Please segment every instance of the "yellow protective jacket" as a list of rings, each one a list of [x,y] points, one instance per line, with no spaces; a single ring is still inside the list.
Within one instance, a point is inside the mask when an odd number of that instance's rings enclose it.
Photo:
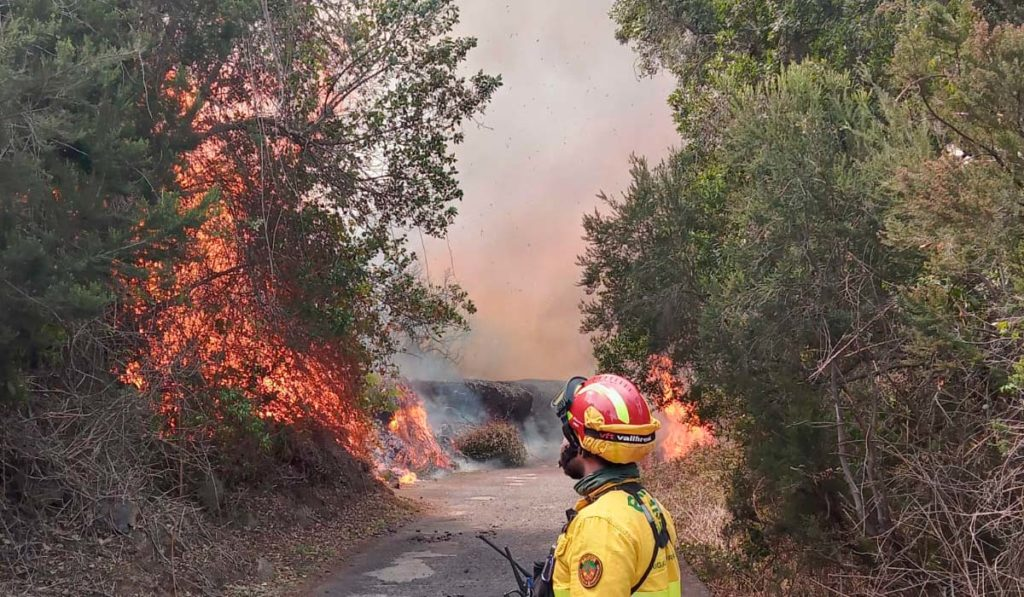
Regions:
[[[646,516],[633,496],[617,487],[626,483],[605,485],[577,503],[575,515],[558,538],[555,548],[555,562],[553,574],[553,588],[556,597],[628,597],[631,589],[640,579],[649,565],[656,546],[656,539]],[[659,550],[649,576],[633,595],[644,597],[680,597],[681,592],[679,563],[675,552],[676,532],[671,517],[646,490],[640,490],[639,497],[658,521],[664,520],[667,525],[670,539],[667,547]]]

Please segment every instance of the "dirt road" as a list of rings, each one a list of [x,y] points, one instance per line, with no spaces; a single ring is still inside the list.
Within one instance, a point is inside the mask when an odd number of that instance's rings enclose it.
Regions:
[[[564,511],[576,501],[571,482],[554,466],[454,474],[436,481],[426,481],[402,490],[402,494],[423,504],[427,516],[411,523],[394,534],[368,545],[328,579],[305,594],[314,597],[499,597],[515,586],[508,564],[475,537],[482,532],[500,545],[507,545],[524,566],[531,570],[533,560],[543,559],[565,519]],[[691,577],[684,580],[683,596],[704,596],[708,593]]]

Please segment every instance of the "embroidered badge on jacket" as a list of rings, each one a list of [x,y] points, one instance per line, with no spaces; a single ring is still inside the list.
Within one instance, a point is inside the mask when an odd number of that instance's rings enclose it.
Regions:
[[[589,589],[595,587],[599,582],[602,576],[603,568],[601,560],[595,555],[591,553],[586,553],[581,558],[579,564],[578,574],[581,585],[585,588]]]

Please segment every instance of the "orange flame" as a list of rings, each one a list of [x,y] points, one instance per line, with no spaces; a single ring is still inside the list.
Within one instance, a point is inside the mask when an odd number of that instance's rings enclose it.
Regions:
[[[418,478],[415,471],[426,471],[451,468],[451,461],[439,445],[429,425],[427,413],[422,400],[412,389],[401,384],[397,387],[399,407],[392,415],[387,427],[393,442],[397,444],[397,450],[389,464],[380,465],[398,477],[398,485],[408,485],[416,482]]]
[[[126,298],[142,339],[137,358],[126,365],[120,380],[141,390],[154,389],[161,399],[157,409],[165,418],[167,435],[203,433],[186,427],[196,403],[195,395],[201,395],[214,425],[222,422],[220,399],[227,395],[247,400],[255,417],[290,425],[311,425],[331,431],[338,443],[356,457],[377,461],[378,470],[394,473],[400,485],[415,483],[419,472],[452,466],[431,432],[422,400],[409,388],[400,387],[399,407],[385,427],[375,424],[356,402],[356,385],[362,373],[339,345],[298,336],[293,324],[280,308],[280,297],[289,293],[274,272],[272,242],[257,231],[268,224],[273,208],[287,214],[296,198],[285,195],[279,203],[273,176],[264,169],[291,164],[300,149],[288,140],[264,140],[261,146],[247,134],[223,137],[211,134],[184,158],[175,172],[183,210],[194,208],[215,188],[221,195],[221,202],[199,229],[191,233],[183,260],[172,264],[142,260],[137,264],[151,274],[148,279],[130,284]],[[274,111],[273,89],[252,88],[242,95],[222,86],[211,88],[199,107],[195,89],[181,89],[172,70],[164,79],[163,97],[175,103],[181,114],[195,113],[195,133],[201,137],[225,123]],[[254,265],[253,246],[261,256],[271,254],[271,264]],[[174,281],[168,288],[162,275],[169,266]]]
[[[710,425],[701,422],[692,404],[682,401],[689,388],[685,380],[676,375],[677,368],[671,358],[666,355],[656,355],[651,357],[648,372],[648,381],[657,385],[661,393],[655,397],[656,404],[661,410],[662,429],[658,434],[659,441],[657,452],[662,461],[676,460],[685,456],[696,447],[713,444],[715,440]]]
[[[663,409],[663,428],[659,436],[660,440],[658,448],[658,453],[662,460],[667,461],[678,459],[685,456],[696,447],[713,444],[715,439],[709,426],[700,424],[698,419],[691,405],[685,403],[677,402],[666,405]],[[697,424],[692,423],[696,420]]]
[[[341,346],[296,336],[295,327],[281,311],[279,297],[287,292],[274,274],[273,264],[260,270],[249,255],[253,246],[260,247],[261,255],[271,253],[270,240],[261,239],[250,212],[268,209],[288,210],[288,200],[274,205],[277,190],[270,175],[261,177],[265,164],[288,165],[299,150],[288,141],[272,140],[260,146],[247,135],[226,139],[211,135],[185,156],[175,173],[183,210],[197,207],[211,190],[219,189],[222,201],[198,230],[191,233],[184,258],[174,264],[141,260],[138,264],[152,274],[127,288],[127,300],[142,339],[138,355],[121,373],[121,381],[142,390],[153,389],[162,397],[157,409],[166,419],[166,435],[197,433],[185,427],[196,395],[203,395],[216,425],[224,391],[248,400],[254,416],[290,425],[312,424],[331,431],[337,442],[357,457],[370,460],[379,441],[373,422],[355,401],[357,381],[362,375]],[[265,99],[268,90],[239,94],[224,88],[213,89],[197,109],[195,91],[174,86],[175,72],[167,73],[163,96],[179,105],[181,114],[196,111],[195,128],[199,136],[221,123],[272,110],[273,102]],[[174,283],[168,288],[160,274],[170,267]]]

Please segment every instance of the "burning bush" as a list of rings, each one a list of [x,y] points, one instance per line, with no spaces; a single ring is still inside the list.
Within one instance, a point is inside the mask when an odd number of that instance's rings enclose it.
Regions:
[[[399,485],[414,483],[417,479],[417,473],[427,472],[451,467],[451,461],[438,444],[429,424],[426,410],[419,395],[407,385],[399,384],[394,387],[393,399],[397,402],[397,408],[391,415],[380,440],[382,444],[376,459],[378,468],[378,474],[389,483],[395,482]]]
[[[143,533],[154,558],[144,566],[155,580],[170,569],[171,585],[143,593],[216,592],[217,587],[180,586],[187,572],[180,553],[196,554],[195,543],[219,537],[224,491],[249,501],[248,492],[325,485],[373,489],[369,464],[377,445],[377,429],[360,381],[398,349],[396,339],[425,340],[463,326],[472,305],[461,288],[421,278],[414,256],[392,231],[411,228],[442,237],[461,195],[454,165],[461,122],[479,113],[501,81],[482,73],[466,77],[459,66],[475,41],[449,35],[459,17],[454,0],[409,3],[334,1],[247,3],[189,2],[156,4],[84,0],[70,4],[0,2],[0,122],[4,127],[0,166],[0,467],[0,594],[36,593],[50,583],[120,584],[126,548],[141,543],[127,531]],[[421,457],[419,420],[398,419],[393,433]],[[26,589],[5,584],[13,574]]]
[[[455,439],[455,447],[468,457],[478,461],[500,460],[505,466],[525,466],[527,455],[526,447],[519,432],[515,426],[509,423],[501,421],[494,421],[470,429]]]

